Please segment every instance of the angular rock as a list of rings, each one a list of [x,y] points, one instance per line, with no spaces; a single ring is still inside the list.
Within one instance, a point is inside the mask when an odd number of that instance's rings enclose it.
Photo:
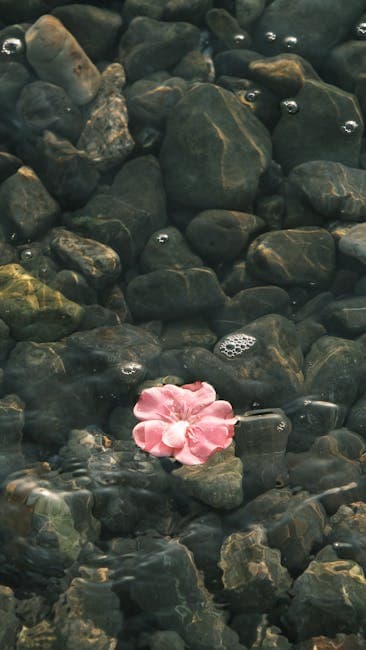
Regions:
[[[288,444],[287,450],[291,452],[299,452],[308,450],[317,438],[328,433],[332,430],[342,426],[346,415],[346,408],[332,402],[314,399],[310,394],[299,398],[288,404],[285,408],[286,415],[290,418],[292,425],[292,429]]]
[[[34,171],[28,167],[22,166],[14,174],[10,176],[1,184],[0,191],[0,207],[3,219],[6,219],[9,223],[8,229],[10,233],[15,231],[18,236],[21,240],[27,240],[32,239],[45,232],[48,228],[54,224],[59,212],[59,207],[55,200],[52,198]]]
[[[224,302],[224,296],[215,274],[211,269],[203,267],[178,270],[173,268],[157,270],[147,274],[138,276],[129,283],[126,296],[128,305],[134,318],[142,320],[156,319],[173,320],[183,317],[188,317],[216,308]]]
[[[100,83],[100,73],[80,46],[75,38],[63,25],[58,19],[51,15],[45,14],[30,27],[26,33],[27,57],[29,62],[42,80],[62,86],[76,105],[85,105],[92,100],[98,91]]]
[[[333,544],[333,548],[340,554],[349,553],[349,557],[343,555],[343,559],[352,559],[362,566],[365,571],[366,563],[366,546],[365,542],[366,524],[366,508],[364,502],[355,502],[347,506],[342,504],[335,514],[330,518],[331,530],[328,541]]]
[[[51,289],[29,274],[20,266],[16,264],[10,264],[0,267],[0,315],[10,328],[13,337],[17,340],[50,341],[63,337],[75,330],[83,318],[83,308],[68,300],[58,292]]]
[[[176,104],[183,96],[186,90],[186,82],[176,76],[160,82],[152,79],[142,79],[132,84],[126,91],[126,99],[128,111],[130,118],[145,124],[150,124],[160,126],[164,125],[167,117]]]
[[[335,269],[335,248],[333,238],[325,229],[307,226],[302,228],[274,231],[259,236],[254,240],[249,248],[247,258],[249,270],[253,275],[267,281],[286,286],[291,285],[316,286],[320,287],[328,284]]]
[[[118,278],[121,272],[121,263],[118,254],[112,249],[97,241],[85,238],[61,228],[52,231],[50,244],[51,249],[65,266],[73,270],[80,272],[93,287],[97,290],[103,289],[106,285],[111,283]]]
[[[288,98],[297,95],[308,79],[321,80],[310,64],[304,59],[296,54],[282,54],[274,57],[254,60],[249,65],[250,74],[257,80],[270,88],[271,90],[282,98]]]
[[[186,205],[201,209],[220,208],[246,211],[254,197],[261,173],[267,168],[271,154],[271,146],[267,130],[232,94],[216,86],[208,84],[199,84],[192,88],[178,103],[168,118],[167,129],[160,156],[168,196],[173,200]]]
[[[58,642],[57,635],[53,625],[45,620],[31,627],[23,626],[19,633],[17,640],[17,650],[38,650],[38,648],[42,648],[44,650],[52,650]]]
[[[174,471],[173,474],[181,485],[181,489],[206,504],[213,508],[228,510],[235,508],[241,505],[243,498],[242,482],[243,478],[243,465],[241,460],[235,457],[233,445],[230,448],[216,453],[203,464],[195,467],[184,466],[179,469]]]
[[[134,142],[129,132],[127,107],[121,90],[124,80],[124,71],[118,63],[111,63],[103,72],[101,78],[101,85],[97,95],[88,108],[88,117],[78,141],[78,148],[84,150],[91,160],[95,162],[98,169],[104,171],[121,164],[133,149]]]

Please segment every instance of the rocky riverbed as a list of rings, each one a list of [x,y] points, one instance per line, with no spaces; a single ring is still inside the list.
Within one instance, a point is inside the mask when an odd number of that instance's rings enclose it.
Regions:
[[[87,0],[0,0],[0,648],[8,650],[366,650],[366,153],[363,122],[366,115],[366,0]],[[134,442],[135,405],[144,389],[206,381],[237,415],[233,443],[194,467],[143,452]]]

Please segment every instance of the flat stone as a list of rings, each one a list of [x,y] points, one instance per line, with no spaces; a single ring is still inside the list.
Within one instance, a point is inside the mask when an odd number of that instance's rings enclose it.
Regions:
[[[254,197],[261,173],[266,169],[269,163],[271,147],[268,133],[264,126],[230,93],[216,86],[207,84],[195,85],[177,104],[167,120],[167,129],[160,156],[168,196],[173,200],[188,206],[202,209],[213,208],[220,208],[246,211]]]

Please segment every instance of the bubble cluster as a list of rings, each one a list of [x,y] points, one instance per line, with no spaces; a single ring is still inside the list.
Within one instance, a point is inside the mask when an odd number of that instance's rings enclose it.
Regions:
[[[297,102],[293,99],[286,99],[282,101],[281,102],[281,108],[291,115],[296,114],[299,110],[299,106]]]
[[[3,41],[0,52],[3,54],[10,56],[22,51],[23,47],[23,44],[21,39],[14,37],[9,37]]]
[[[292,50],[296,48],[298,41],[297,37],[293,36],[288,36],[283,39],[283,44],[287,50]]]
[[[248,102],[254,103],[260,95],[260,90],[256,89],[246,91],[245,98]]]
[[[362,22],[358,24],[355,29],[357,38],[361,39],[365,39],[366,37],[366,22]]]
[[[256,338],[245,334],[233,334],[228,336],[219,344],[219,348],[220,352],[229,358],[233,358],[240,355],[245,351],[251,348],[256,342]]]
[[[157,235],[156,240],[159,244],[163,244],[167,243],[169,239],[169,235],[166,233],[159,233],[161,234]]]
[[[277,37],[277,35],[273,32],[269,31],[264,34],[264,39],[269,42],[271,42],[276,41]]]
[[[122,374],[126,376],[132,376],[141,371],[142,366],[141,365],[137,363],[131,362],[121,367],[121,374]]]
[[[359,128],[359,124],[356,121],[352,120],[347,120],[341,127],[341,129],[345,134],[350,135],[354,133]]]

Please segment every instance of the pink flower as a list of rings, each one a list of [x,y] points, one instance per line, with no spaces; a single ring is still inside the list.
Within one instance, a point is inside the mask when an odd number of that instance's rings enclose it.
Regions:
[[[216,451],[227,448],[230,444],[234,434],[234,425],[238,419],[234,416],[231,404],[227,401],[217,400],[214,388],[209,383],[197,381],[180,387],[170,384],[160,387],[154,387],[143,390],[134,409],[135,416],[142,421],[133,428],[133,436],[136,443],[139,447],[155,456],[171,456],[183,464],[190,465],[202,464]]]

